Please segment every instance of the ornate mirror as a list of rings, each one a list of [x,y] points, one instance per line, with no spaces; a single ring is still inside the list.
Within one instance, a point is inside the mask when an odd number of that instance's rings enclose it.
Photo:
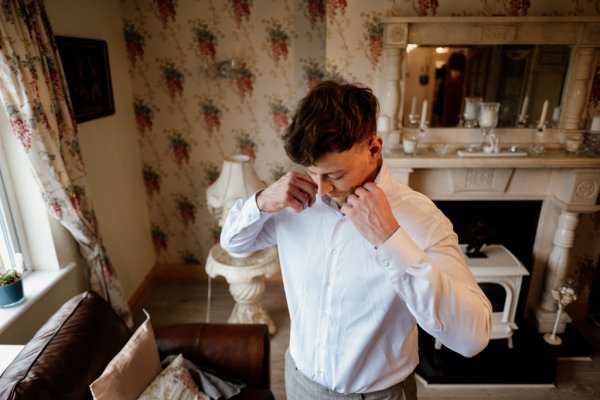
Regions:
[[[381,112],[391,117],[393,130],[407,125],[409,113],[420,113],[423,100],[428,100],[427,119],[431,127],[446,129],[465,126],[464,114],[468,98],[479,98],[483,101],[501,102],[498,120],[498,128],[530,127],[541,117],[544,102],[548,102],[546,121],[566,130],[581,129],[586,121],[586,106],[597,62],[596,51],[600,44],[600,17],[393,17],[385,20],[383,75],[381,81]],[[519,119],[522,115],[528,116],[527,122]]]

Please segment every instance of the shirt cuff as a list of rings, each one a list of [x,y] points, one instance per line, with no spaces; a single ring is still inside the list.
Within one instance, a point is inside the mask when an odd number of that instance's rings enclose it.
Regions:
[[[257,192],[246,200],[242,199],[238,200],[230,212],[231,213],[236,213],[240,217],[241,217],[235,225],[239,227],[238,231],[245,227],[253,224],[262,218],[268,218],[271,213],[264,212],[259,209],[256,201],[256,197],[259,192]]]
[[[385,243],[376,250],[376,260],[378,264],[390,272],[396,274],[405,272],[412,266],[422,263],[426,255],[422,249],[418,247],[409,235],[400,226],[394,233]]]

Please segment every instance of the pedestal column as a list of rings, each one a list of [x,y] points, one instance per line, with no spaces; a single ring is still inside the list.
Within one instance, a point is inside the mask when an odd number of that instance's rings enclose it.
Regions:
[[[384,74],[382,95],[380,102],[381,114],[386,115],[390,117],[390,130],[397,130],[401,125],[402,117],[401,112],[403,100],[402,91],[404,84],[401,78],[401,64],[403,49],[397,48],[386,48],[384,51]]]
[[[571,79],[568,83],[564,98],[570,100],[565,102],[560,123],[560,128],[567,130],[580,130],[585,122],[584,112],[586,109],[591,81],[593,78],[593,68],[596,48],[592,47],[579,47],[574,52],[571,67],[572,71],[571,75]]]
[[[383,86],[381,92],[380,105],[381,113],[390,117],[391,125],[391,130],[399,130],[402,126],[402,113],[404,98],[404,64],[408,34],[408,24],[404,23],[391,23],[385,25],[383,55],[383,64],[382,68],[383,78],[381,82]]]
[[[229,291],[236,303],[227,322],[234,323],[267,324],[270,335],[276,334],[276,326],[270,317],[263,308],[261,302],[265,287],[264,278],[272,276],[279,271],[279,261],[276,247],[271,247],[255,252],[244,258],[233,257],[217,244],[210,251],[206,264],[206,272],[212,278],[219,275],[224,277],[229,285]]]
[[[578,214],[566,210],[562,210],[558,221],[558,225],[553,238],[553,246],[547,263],[544,287],[540,304],[541,309],[554,313],[557,309],[557,303],[552,294],[552,289],[559,286],[567,274],[570,250],[573,246],[575,231],[578,221]]]
[[[552,289],[559,287],[562,281],[572,274],[569,263],[569,254],[574,242],[575,232],[580,214],[596,212],[600,207],[596,203],[599,194],[600,184],[600,170],[563,170],[557,176],[556,183],[552,189],[551,200],[560,210],[557,226],[553,237],[552,248],[546,263],[544,285],[540,300],[535,310],[535,315],[538,332],[545,333],[552,331],[558,306],[556,301],[552,295]],[[562,313],[556,333],[562,333],[570,319],[567,313]]]

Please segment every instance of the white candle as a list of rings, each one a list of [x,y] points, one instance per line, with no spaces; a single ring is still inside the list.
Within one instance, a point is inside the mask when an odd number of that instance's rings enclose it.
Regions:
[[[415,115],[416,111],[416,96],[414,96],[412,97],[411,108],[410,115]]]
[[[488,128],[493,127],[493,120],[494,116],[493,114],[493,110],[492,110],[488,108],[483,108],[480,112],[479,119],[479,123],[482,128]]]
[[[596,132],[600,131],[600,116],[596,116],[592,119],[591,130],[592,131]]]
[[[476,112],[476,108],[475,104],[471,101],[466,101],[464,115],[465,118],[471,120],[476,118],[477,117]]]
[[[377,121],[377,132],[386,132],[390,130],[390,118],[386,115],[381,114],[383,115],[380,115]]]
[[[558,106],[554,108],[553,111],[552,121],[554,122],[558,122],[559,121],[561,108],[562,107]]]
[[[424,100],[422,104],[421,117],[420,129],[426,129],[426,123],[427,111],[428,105],[427,100]]]
[[[519,118],[520,122],[521,121],[525,120],[527,115],[528,104],[529,100],[527,95],[524,99],[524,100]]]
[[[546,116],[548,107],[548,100],[544,100],[542,111],[538,125],[538,129],[543,129],[544,124],[546,120]]]

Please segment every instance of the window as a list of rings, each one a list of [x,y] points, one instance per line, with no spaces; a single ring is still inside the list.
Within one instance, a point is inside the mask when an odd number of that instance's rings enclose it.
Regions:
[[[1,144],[0,145],[0,271],[14,266],[19,262],[18,258],[22,258],[23,248],[22,243],[19,239],[19,229],[17,216],[11,209],[11,203],[14,207],[15,203],[13,199],[7,172],[7,167]]]

